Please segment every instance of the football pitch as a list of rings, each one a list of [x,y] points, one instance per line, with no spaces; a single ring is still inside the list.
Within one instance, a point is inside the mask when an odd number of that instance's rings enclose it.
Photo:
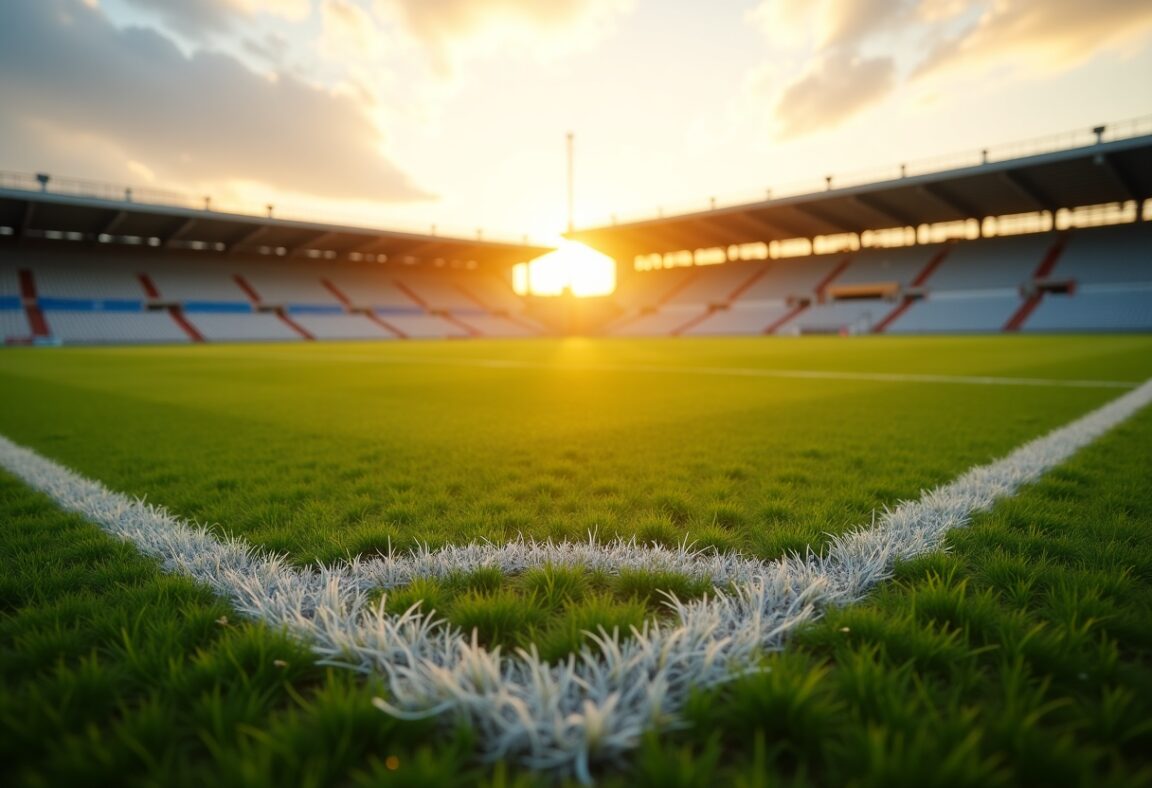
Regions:
[[[677,608],[743,592],[692,562],[720,559],[764,565],[826,553],[893,510],[1131,393],[1152,376],[1152,336],[483,341],[16,350],[0,354],[0,434],[81,476],[205,526],[216,544],[238,539],[300,576],[415,554],[428,566],[453,546],[577,545],[629,554],[626,562],[599,562],[478,560],[375,585],[357,578],[364,607],[390,620],[436,611],[418,626],[463,633],[484,653],[531,653],[552,667],[601,656],[651,628],[675,631]],[[489,737],[458,701],[447,714],[397,714],[396,684],[337,651],[319,652],[295,631],[242,611],[166,559],[153,559],[2,472],[0,772],[21,785],[108,781],[123,784],[525,784],[575,778],[646,785],[876,785],[1149,784],[1152,780],[1152,546],[1152,411],[1144,408],[946,536],[944,547],[895,564],[862,602],[819,606],[744,664],[641,725],[626,741],[595,735],[594,718],[615,708],[589,707],[547,746]],[[576,759],[540,760],[571,732]]]

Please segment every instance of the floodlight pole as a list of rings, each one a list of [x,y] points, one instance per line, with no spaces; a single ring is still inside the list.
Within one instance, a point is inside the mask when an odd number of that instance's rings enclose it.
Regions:
[[[568,131],[567,136],[567,232],[570,233],[574,232],[574,134]]]

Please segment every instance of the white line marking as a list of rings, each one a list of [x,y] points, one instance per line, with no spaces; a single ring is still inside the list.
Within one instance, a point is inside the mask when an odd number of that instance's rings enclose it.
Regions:
[[[384,676],[391,694],[376,705],[397,717],[448,714],[473,726],[482,758],[512,758],[522,765],[590,781],[590,763],[616,761],[636,745],[647,728],[672,726],[691,691],[720,683],[755,666],[759,652],[779,648],[794,627],[817,616],[824,607],[853,602],[890,575],[895,562],[937,549],[947,533],[1056,465],[1152,401],[1151,380],[1089,414],[1019,448],[1001,460],[970,470],[954,481],[884,513],[877,523],[834,538],[824,553],[762,562],[742,557],[614,542],[608,545],[519,542],[506,545],[475,544],[304,570],[236,539],[220,540],[205,528],[183,521],[158,508],[116,493],[0,436],[0,464],[66,509],[78,513],[161,561],[165,569],[197,579],[229,599],[239,612],[290,631],[311,645],[321,662]],[[598,567],[607,570],[641,566],[666,568],[732,585],[734,591],[687,602],[670,599],[675,622],[649,622],[629,638],[600,632],[595,649],[587,648],[560,664],[544,664],[532,649],[507,657],[414,609],[395,617],[369,601],[370,589],[399,587],[417,576],[497,566],[511,573],[544,563]]]
[[[1015,377],[978,375],[966,376],[912,373],[855,372],[830,370],[773,369],[740,367],[637,364],[552,363],[493,358],[437,357],[414,357],[361,354],[324,354],[320,355],[267,352],[242,353],[244,358],[339,363],[349,362],[409,365],[460,366],[493,369],[524,369],[557,371],[627,372],[745,377],[750,378],[836,380],[880,382],[952,384],[968,385],[1123,389],[1133,389],[1140,383],[1128,381]]]

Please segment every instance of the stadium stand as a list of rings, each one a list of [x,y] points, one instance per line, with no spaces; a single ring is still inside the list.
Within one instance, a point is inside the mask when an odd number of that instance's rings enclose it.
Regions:
[[[1134,224],[835,254],[641,272],[625,278],[615,300],[622,316],[607,327],[607,333],[622,336],[839,333],[940,333],[1152,330],[1152,223]],[[6,343],[45,339],[67,343],[118,343],[492,337],[534,336],[545,330],[525,314],[525,301],[490,272],[434,271],[359,263],[327,264],[321,269],[310,261],[257,261],[212,255],[198,257],[153,250],[115,256],[51,248],[32,257],[13,248],[0,248],[0,335]]]
[[[111,256],[105,251],[83,253],[50,249],[31,256],[0,248],[0,337],[5,341],[28,341],[35,335],[24,302],[31,301],[47,323],[40,335],[64,343],[132,343],[210,341],[269,341],[469,337],[474,336],[514,337],[539,335],[544,330],[523,315],[524,301],[494,276],[471,272],[433,273],[361,263],[328,264],[322,269],[302,260],[271,263],[206,254],[194,259],[185,254],[151,251]],[[463,282],[502,306],[490,308],[462,286]],[[30,299],[26,297],[24,281],[32,288]],[[31,258],[35,266],[20,267]]]
[[[611,333],[624,336],[651,335],[928,333],[985,333],[1003,331],[1152,330],[1152,226],[1146,223],[885,249],[866,249],[852,254],[820,255],[754,263],[737,262],[714,266],[634,274],[619,304],[631,314],[609,328]]]
[[[1053,150],[1048,142],[1029,155],[988,156],[952,169],[900,170],[897,177],[840,185],[827,178],[824,189],[680,214],[568,233],[618,260],[618,290],[591,308],[568,299],[525,299],[511,289],[511,267],[551,251],[546,247],[293,221],[170,205],[140,205],[126,191],[124,199],[91,196],[89,184],[55,193],[50,176],[12,176],[0,191],[0,338],[6,343],[163,342],[508,337],[577,332],[630,336],[753,334],[885,334],[1152,330],[1152,138],[1142,126],[1096,127],[1067,148]],[[785,257],[798,248],[832,248],[832,244],[855,251]],[[634,260],[658,270],[633,271]],[[880,247],[877,240],[908,244]]]

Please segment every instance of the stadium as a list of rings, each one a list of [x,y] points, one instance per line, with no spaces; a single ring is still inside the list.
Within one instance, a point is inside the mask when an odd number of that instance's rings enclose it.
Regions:
[[[804,183],[623,220],[574,222],[570,133],[568,231],[546,241],[330,218],[323,210],[235,209],[227,201],[46,171],[0,172],[0,479],[4,525],[0,555],[0,775],[6,785],[1033,785],[1152,785],[1152,553],[1146,536],[1152,521],[1152,116],[841,174],[809,164]],[[99,3],[58,2],[76,13],[102,14]]]
[[[619,288],[603,303],[583,304],[579,316],[515,292],[515,268],[552,250],[547,248],[218,213],[212,209],[140,204],[131,189],[65,180],[54,188],[50,174],[0,176],[0,232],[6,240],[1,302],[6,343],[173,343],[542,336],[571,333],[622,336],[1092,332],[1152,330],[1152,273],[1148,267],[1152,118],[1083,131],[1087,144],[1006,159],[985,148],[973,166],[917,173],[904,164],[894,179],[838,187],[829,178],[826,190],[659,219],[581,230],[569,236],[615,258]]]

